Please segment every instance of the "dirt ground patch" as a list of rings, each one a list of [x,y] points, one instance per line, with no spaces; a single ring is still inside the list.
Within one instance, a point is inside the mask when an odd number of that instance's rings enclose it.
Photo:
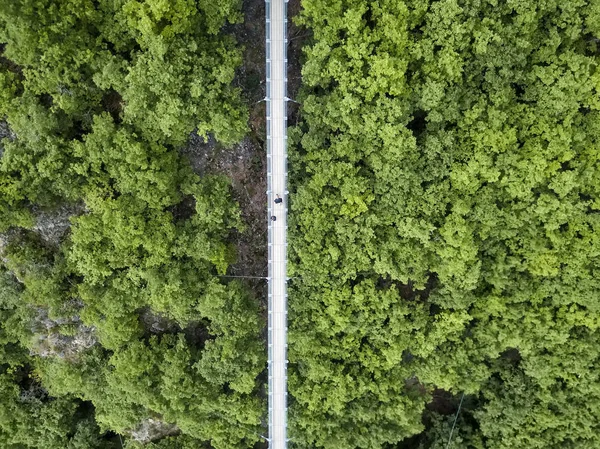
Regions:
[[[233,197],[239,204],[246,228],[243,232],[234,234],[232,240],[238,251],[237,262],[230,267],[227,274],[233,276],[251,276],[263,277],[268,274],[267,253],[266,157],[265,92],[266,85],[265,66],[265,0],[244,0],[242,4],[244,23],[228,27],[227,31],[234,34],[238,42],[243,48],[243,64],[238,71],[233,84],[241,89],[243,98],[249,107],[249,133],[243,141],[229,148],[224,147],[210,138],[207,142],[193,133],[182,153],[190,162],[195,172],[200,175],[211,174],[224,174],[231,180]],[[266,281],[257,279],[244,279],[264,306],[266,306]]]
[[[301,71],[304,58],[302,48],[312,37],[312,31],[299,27],[294,24],[293,18],[299,14],[301,10],[301,0],[290,0],[288,4],[288,51],[287,55],[288,63],[288,95],[290,99],[296,100],[301,87],[302,81]],[[297,126],[301,118],[301,106],[297,103],[293,101],[288,103],[288,126]]]
[[[229,268],[228,276],[255,276],[262,277],[268,275],[267,252],[266,156],[265,90],[266,86],[265,61],[265,0],[243,0],[244,23],[229,27],[227,31],[233,33],[244,50],[243,62],[233,83],[241,89],[243,97],[250,109],[249,132],[244,141],[227,149],[211,138],[206,142],[195,134],[190,137],[188,144],[181,152],[190,162],[193,168],[199,175],[222,173],[231,179],[234,199],[239,203],[246,228],[243,232],[235,234],[232,241],[238,249],[238,261]],[[301,86],[301,69],[302,47],[311,36],[308,30],[295,26],[292,19],[301,10],[301,0],[291,0],[288,4],[288,94],[291,99],[295,98]],[[266,281],[246,279],[258,298],[266,298]],[[300,117],[300,108],[297,103],[289,102],[288,107],[289,126],[296,125]]]
[[[244,17],[244,24],[234,26],[231,30],[239,44],[243,49],[243,65],[238,71],[234,84],[242,89],[243,96],[250,108],[250,118],[249,123],[251,131],[257,139],[262,142],[265,137],[265,105],[264,101],[266,94],[265,51],[265,0],[243,0],[242,5]]]
[[[267,230],[266,203],[266,183],[265,164],[266,156],[261,144],[251,135],[232,147],[226,148],[218,144],[212,138],[207,142],[193,133],[182,154],[190,163],[195,172],[200,175],[217,174],[224,174],[231,180],[233,199],[238,202],[246,228],[243,232],[235,234],[233,242],[238,250],[238,261],[230,267],[228,274],[239,276],[266,276],[267,268],[266,234]]]

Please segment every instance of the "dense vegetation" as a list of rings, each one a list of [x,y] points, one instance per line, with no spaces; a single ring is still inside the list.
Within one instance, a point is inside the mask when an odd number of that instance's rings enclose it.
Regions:
[[[337,449],[445,449],[460,404],[451,448],[492,449],[600,448],[600,279],[600,166],[600,4],[594,0],[303,0],[298,23],[313,34],[305,48],[300,124],[289,132],[292,158],[290,312],[290,447]],[[239,0],[18,0],[0,2],[0,446],[7,449],[260,448],[266,410],[263,392],[265,362],[264,323],[252,290],[222,277],[236,257],[231,235],[245,227],[225,176],[198,175],[180,151],[193,131],[229,146],[243,137],[248,117],[240,92],[231,85],[242,54],[223,26],[241,22]]]
[[[332,448],[445,448],[460,398],[465,393],[451,448],[600,448],[599,316],[600,148],[600,3],[586,0],[379,0],[304,0],[298,23],[312,30],[313,40],[305,47],[301,123],[293,132],[292,238],[293,285],[290,300],[290,349],[293,428],[290,433],[300,447]]]
[[[0,446],[9,449],[41,448],[56,449],[137,447],[140,443],[166,436],[150,448],[253,447],[265,410],[257,377],[265,368],[265,352],[260,335],[263,325],[255,298],[239,283],[226,283],[220,278],[236,255],[229,241],[231,233],[243,227],[237,205],[231,200],[228,179],[217,176],[198,176],[178,152],[194,129],[201,136],[213,135],[226,146],[240,139],[246,131],[247,113],[238,90],[230,86],[242,56],[232,37],[221,30],[226,23],[240,22],[239,1],[153,0],[20,0],[0,2],[0,114],[3,118],[0,167],[0,247],[3,265],[0,271]]]

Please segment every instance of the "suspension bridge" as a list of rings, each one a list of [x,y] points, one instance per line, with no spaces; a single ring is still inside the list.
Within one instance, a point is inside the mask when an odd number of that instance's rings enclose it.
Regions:
[[[287,242],[286,238],[287,230],[287,110],[287,0],[266,0],[266,60],[267,158],[268,240],[268,405],[269,449],[287,449]]]

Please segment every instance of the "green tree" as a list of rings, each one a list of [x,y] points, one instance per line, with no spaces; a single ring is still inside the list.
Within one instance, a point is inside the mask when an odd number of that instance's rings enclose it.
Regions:
[[[114,441],[99,432],[119,432],[128,447],[136,447],[133,432],[150,419],[173,426],[180,435],[147,445],[163,448],[216,447],[253,447],[265,407],[258,394],[261,385],[257,379],[265,367],[261,314],[254,295],[239,283],[224,283],[221,277],[237,256],[230,235],[243,227],[238,206],[231,200],[230,183],[224,176],[198,177],[178,152],[194,130],[206,138],[210,133],[227,146],[242,138],[246,131],[247,112],[233,83],[242,52],[223,26],[241,22],[240,1],[148,0],[21,0],[0,4],[0,119],[9,131],[0,143],[0,371],[3,401],[0,407],[0,446],[10,448],[112,448]],[[20,399],[31,383],[39,394],[31,404]],[[151,318],[169,323],[165,329],[151,326]],[[47,230],[70,229],[49,240]],[[69,227],[63,209],[73,210]]]
[[[598,7],[592,2],[501,2],[408,0],[403,2],[355,0],[333,2],[306,1],[296,23],[309,28],[314,36],[305,47],[306,62],[303,67],[302,121],[292,132],[291,270],[298,281],[290,288],[291,326],[290,341],[292,412],[299,440],[318,447],[384,447],[419,432],[423,406],[436,387],[476,397],[459,425],[466,447],[559,447],[590,447],[598,410],[588,408],[572,420],[557,409],[578,403],[578,391],[555,380],[573,367],[588,372],[573,355],[562,365],[563,345],[583,348],[596,331],[598,244],[597,238],[598,44]],[[351,328],[347,312],[367,305],[376,299],[389,306],[383,313],[369,312],[385,323],[392,323],[395,309],[409,309],[401,326],[409,335],[375,354],[362,335],[386,335],[370,322]],[[381,396],[361,413],[318,414],[333,400],[338,410],[352,410],[365,399],[333,393],[349,377],[353,383],[343,391],[356,393],[359,385],[395,393]],[[434,445],[447,419],[431,420],[422,440]],[[498,367],[513,351],[522,356],[523,371]],[[355,357],[343,343],[349,338],[335,329],[352,329],[350,337],[363,342]],[[398,355],[389,373],[374,378],[373,369],[394,354]],[[370,281],[375,291],[348,299],[347,293]],[[405,402],[400,416],[386,410],[392,401]],[[313,385],[312,371],[319,373],[319,381],[335,383],[323,389]],[[556,407],[544,414],[545,396],[557,399]],[[365,359],[370,370],[356,373],[356,361]],[[568,439],[562,425],[582,430]],[[580,389],[593,397],[596,389],[588,383]],[[399,387],[414,381],[413,395]],[[347,422],[360,415],[362,428]],[[381,301],[388,292],[396,292],[393,301]],[[517,400],[511,392],[511,385],[519,391]],[[368,427],[370,440],[362,438]],[[525,404],[525,392],[533,392]]]

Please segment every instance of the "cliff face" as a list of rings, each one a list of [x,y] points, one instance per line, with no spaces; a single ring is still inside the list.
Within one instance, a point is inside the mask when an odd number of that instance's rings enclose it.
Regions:
[[[43,241],[49,245],[54,246],[58,246],[71,226],[70,217],[82,214],[86,209],[84,203],[78,203],[74,204],[63,204],[51,210],[39,208],[34,206],[31,210],[35,220],[32,230],[39,234]]]
[[[95,345],[98,341],[94,327],[84,325],[78,315],[78,311],[83,307],[83,303],[77,299],[68,299],[64,305],[71,311],[67,316],[53,317],[49,307],[38,305],[44,302],[44,298],[38,298],[34,296],[34,301],[27,306],[32,312],[30,322],[25,325],[31,338],[28,342],[24,342],[31,354],[43,357],[56,357],[65,359],[74,359],[83,351]],[[35,222],[31,228],[39,237],[39,245],[48,248],[57,248],[70,230],[70,217],[81,214],[85,209],[84,204],[64,204],[52,209],[42,208],[35,206],[30,209]],[[18,243],[24,232],[30,232],[12,228],[5,232],[0,234],[0,260],[8,267],[13,268],[8,272],[27,289],[27,277],[26,273],[29,269],[17,269],[18,265],[11,264],[10,257],[7,253],[6,249],[8,245]],[[36,268],[43,270],[49,268],[48,261],[36,261]],[[2,122],[0,122],[0,136],[3,131]]]
[[[94,327],[88,327],[83,324],[78,316],[74,316],[67,318],[59,318],[53,319],[48,316],[48,310],[45,308],[36,308],[37,314],[31,324],[31,330],[34,335],[30,352],[34,355],[38,355],[42,357],[54,357],[70,359],[75,359],[82,352],[98,343]]]

